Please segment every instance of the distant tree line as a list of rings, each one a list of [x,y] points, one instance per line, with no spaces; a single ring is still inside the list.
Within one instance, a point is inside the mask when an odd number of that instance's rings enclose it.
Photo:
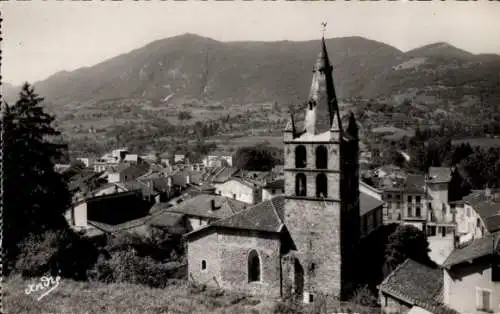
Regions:
[[[500,147],[481,148],[479,145],[474,147],[467,143],[463,143],[459,145],[452,145],[451,135],[442,129],[434,130],[417,128],[414,137],[410,138],[406,137],[402,140],[398,142],[393,141],[389,143],[390,148],[385,155],[385,159],[383,162],[395,164],[416,172],[426,172],[432,166],[437,167],[442,166],[453,167],[457,170],[453,174],[465,181],[461,185],[465,190],[472,189],[483,189],[487,187],[500,187]],[[406,162],[400,153],[402,150],[410,155],[410,161]]]

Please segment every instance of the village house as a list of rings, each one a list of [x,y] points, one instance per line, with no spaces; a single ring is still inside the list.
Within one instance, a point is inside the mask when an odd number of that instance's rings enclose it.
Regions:
[[[220,219],[228,217],[245,209],[247,204],[225,197],[216,195],[200,194],[173,206],[165,204],[156,204],[151,209],[151,213],[157,213],[161,212],[161,214],[155,214],[155,216],[150,222],[151,225],[166,227],[176,227],[180,222],[179,217],[183,217],[182,226],[188,232],[196,230]],[[175,225],[170,224],[175,222]]]
[[[231,154],[219,153],[213,153],[203,158],[202,162],[205,168],[206,167],[218,167],[227,166],[232,167],[233,165],[233,157]]]
[[[175,154],[173,159],[173,163],[175,164],[180,163],[185,161],[185,159],[186,159],[184,154]]]
[[[255,204],[259,203],[262,199],[261,192],[262,192],[258,184],[242,178],[237,177],[233,177],[222,183],[214,183],[216,194],[234,199],[249,204]]]
[[[121,223],[147,215],[151,204],[143,199],[140,191],[129,191],[105,195],[83,198],[73,203],[71,208],[64,214],[69,224],[76,229],[84,229],[88,227],[88,221],[97,221],[112,225]]]
[[[284,194],[284,179],[281,179],[269,182],[262,187],[262,201],[265,201],[270,199],[274,197],[275,196]]]
[[[218,220],[186,235],[188,251],[188,271],[190,280],[208,285],[249,294],[273,296],[293,296],[307,303],[315,302],[322,294],[344,298],[352,291],[355,278],[354,259],[360,238],[361,224],[361,212],[367,214],[381,207],[382,202],[375,198],[374,208],[359,208],[372,203],[363,201],[365,197],[360,197],[358,169],[358,128],[354,115],[350,115],[348,124],[343,128],[333,83],[331,66],[323,39],[321,43],[321,52],[313,72],[313,78],[304,123],[304,129],[297,129],[292,115],[284,130],[284,194],[267,200],[226,218]],[[244,184],[234,182],[243,188]],[[250,187],[244,191],[250,194]]]
[[[472,191],[469,195],[465,196],[462,200],[451,203],[450,206],[456,214],[457,228],[457,234],[460,238],[460,243],[469,241],[500,230],[500,191],[496,190],[487,189],[485,190],[478,190]]]
[[[451,180],[451,168],[447,167],[430,167],[428,173],[426,180],[426,191],[433,214],[436,218],[437,221],[453,222],[454,220],[453,214],[449,208],[448,191],[448,185]]]
[[[386,204],[384,210],[384,219],[385,223],[393,223],[410,224],[425,232],[430,237],[452,237],[456,226],[456,218],[448,202],[448,189],[447,185],[450,179],[451,171],[449,168],[435,168],[431,167],[430,172],[431,176],[416,174],[406,174],[402,175],[397,171],[397,175],[393,174],[389,174],[381,178],[375,178],[375,183],[378,189],[383,191],[383,199]]]
[[[108,181],[110,183],[131,181],[136,179],[145,174],[149,169],[149,163],[128,164],[130,163],[121,163],[117,165],[109,167],[107,171]]]
[[[123,157],[123,162],[131,164],[135,164],[140,163],[144,160],[138,155],[136,154],[126,154],[124,158]]]
[[[76,159],[84,164],[86,168],[93,168],[95,160],[95,158],[85,157],[78,157],[80,158],[76,158]]]
[[[500,311],[500,232],[496,232],[475,240],[464,246],[456,248],[448,257],[443,265],[444,269],[444,276],[443,299],[444,303],[461,313],[479,314],[484,313],[492,313]]]
[[[465,313],[454,310],[443,303],[443,271],[439,268],[432,268],[409,259],[398,265],[394,271],[388,275],[378,287],[379,291],[379,302],[381,306],[381,313],[386,314],[404,314],[416,312],[424,310],[428,313],[437,314],[454,314]]]

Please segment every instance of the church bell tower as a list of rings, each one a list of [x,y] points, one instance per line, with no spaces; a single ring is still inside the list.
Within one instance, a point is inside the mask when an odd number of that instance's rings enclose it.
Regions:
[[[322,295],[342,297],[348,293],[353,274],[351,267],[359,237],[359,188],[358,165],[358,137],[357,130],[352,123],[356,123],[353,114],[347,127],[344,131],[332,74],[333,68],[330,62],[324,37],[321,38],[320,52],[313,69],[312,81],[308,100],[303,107],[306,112],[302,131],[298,130],[292,115],[284,131],[285,163],[285,196],[284,221],[294,243],[295,249],[292,253],[294,273],[292,283],[294,293],[306,302],[312,302]]]

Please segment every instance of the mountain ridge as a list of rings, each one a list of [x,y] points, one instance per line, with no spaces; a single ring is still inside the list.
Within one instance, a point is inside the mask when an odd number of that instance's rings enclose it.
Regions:
[[[167,97],[176,105],[192,99],[208,102],[250,103],[274,101],[285,103],[305,101],[310,83],[311,69],[319,52],[319,40],[295,41],[233,41],[223,42],[190,33],[157,40],[94,65],[69,71],[61,71],[34,83],[36,88],[57,111],[58,107],[112,98],[131,98],[146,99],[161,104]],[[358,97],[375,98],[405,93],[411,88],[424,89],[429,88],[432,77],[461,76],[476,73],[470,81],[482,80],[481,74],[493,72],[500,67],[500,55],[490,54],[473,54],[444,42],[434,43],[405,52],[384,43],[358,36],[325,39],[334,69],[334,79],[340,98]],[[460,84],[451,82],[452,88],[457,88]],[[18,85],[7,89],[19,89]]]

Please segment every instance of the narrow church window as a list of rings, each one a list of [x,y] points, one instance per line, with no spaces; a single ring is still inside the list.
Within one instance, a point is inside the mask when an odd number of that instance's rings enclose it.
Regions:
[[[306,176],[302,173],[300,173],[296,175],[296,183],[295,181],[296,187],[296,196],[305,196],[307,195],[306,186]]]
[[[313,294],[309,294],[309,303],[312,303],[314,299],[313,296]]]
[[[328,154],[327,149],[326,147],[321,145],[322,146],[318,146],[316,150],[316,168],[319,169],[326,169],[328,166]]]
[[[201,265],[202,270],[205,270],[206,268],[206,261],[204,260],[202,260]]]
[[[326,198],[328,196],[327,191],[327,185],[328,187],[327,179],[326,175],[323,173],[321,173],[317,175],[316,180],[316,197],[322,197]]]
[[[307,160],[306,149],[304,146],[300,145],[296,147],[295,152],[295,164],[296,168],[305,168],[306,166]]]
[[[257,252],[253,250],[249,253],[248,260],[248,274],[249,282],[261,281],[260,280],[260,259]]]

